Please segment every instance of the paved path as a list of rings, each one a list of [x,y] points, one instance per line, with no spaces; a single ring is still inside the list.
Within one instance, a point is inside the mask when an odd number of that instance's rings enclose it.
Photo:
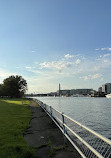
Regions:
[[[48,157],[57,158],[81,158],[77,151],[76,151],[68,141],[67,142],[65,145],[64,140],[64,139],[63,135],[56,125],[54,124],[50,118],[42,109],[38,104],[33,101],[31,101],[30,110],[31,108],[32,114],[32,118],[30,124],[30,126],[27,130],[24,136],[28,144],[31,146],[37,147],[37,154],[38,158],[50,158]]]

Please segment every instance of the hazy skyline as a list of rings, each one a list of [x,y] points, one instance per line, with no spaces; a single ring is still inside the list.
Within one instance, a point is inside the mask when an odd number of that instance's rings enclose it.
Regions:
[[[61,88],[64,89],[89,88],[98,89],[98,87],[107,82],[111,82],[111,14],[111,10],[110,8],[111,4],[111,0],[95,0],[91,1],[87,0],[81,1],[83,0],[9,0],[11,1],[6,0],[2,1],[0,0],[0,82],[2,83],[5,78],[11,75],[21,75],[27,80],[29,93],[33,92],[37,93],[42,92],[47,92],[56,91],[58,88],[58,84],[61,83]]]

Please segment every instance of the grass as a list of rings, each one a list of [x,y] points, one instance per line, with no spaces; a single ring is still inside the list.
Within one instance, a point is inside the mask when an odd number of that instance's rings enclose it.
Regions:
[[[26,128],[28,128],[31,117],[31,112],[28,107],[29,103],[29,101],[28,100],[20,99],[12,99],[14,100],[8,99],[0,99],[0,158],[32,158],[34,154],[35,150],[31,147],[28,146],[23,136],[24,131],[25,133]]]

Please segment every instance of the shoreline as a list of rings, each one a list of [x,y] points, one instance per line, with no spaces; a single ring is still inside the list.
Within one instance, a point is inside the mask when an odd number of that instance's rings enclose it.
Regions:
[[[24,137],[28,145],[31,146],[36,147],[37,150],[36,155],[40,158],[46,158],[50,157],[55,158],[66,158],[70,157],[71,158],[75,158],[73,157],[79,158],[81,157],[74,147],[72,146],[68,140],[66,141],[68,142],[64,142],[64,137],[62,133],[50,118],[37,103],[32,100],[31,99],[31,103],[29,107],[32,112],[32,116],[29,127],[26,131],[24,135]]]

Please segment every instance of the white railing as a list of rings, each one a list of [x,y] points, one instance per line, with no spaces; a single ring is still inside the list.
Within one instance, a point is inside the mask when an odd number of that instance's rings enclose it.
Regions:
[[[72,119],[63,113],[62,113],[55,109],[50,106],[47,105],[40,101],[36,99],[37,102],[45,111],[51,118],[63,133],[66,138],[67,138],[80,154],[83,158],[111,158],[111,140],[108,139],[102,136],[96,132],[83,125],[76,121]]]

